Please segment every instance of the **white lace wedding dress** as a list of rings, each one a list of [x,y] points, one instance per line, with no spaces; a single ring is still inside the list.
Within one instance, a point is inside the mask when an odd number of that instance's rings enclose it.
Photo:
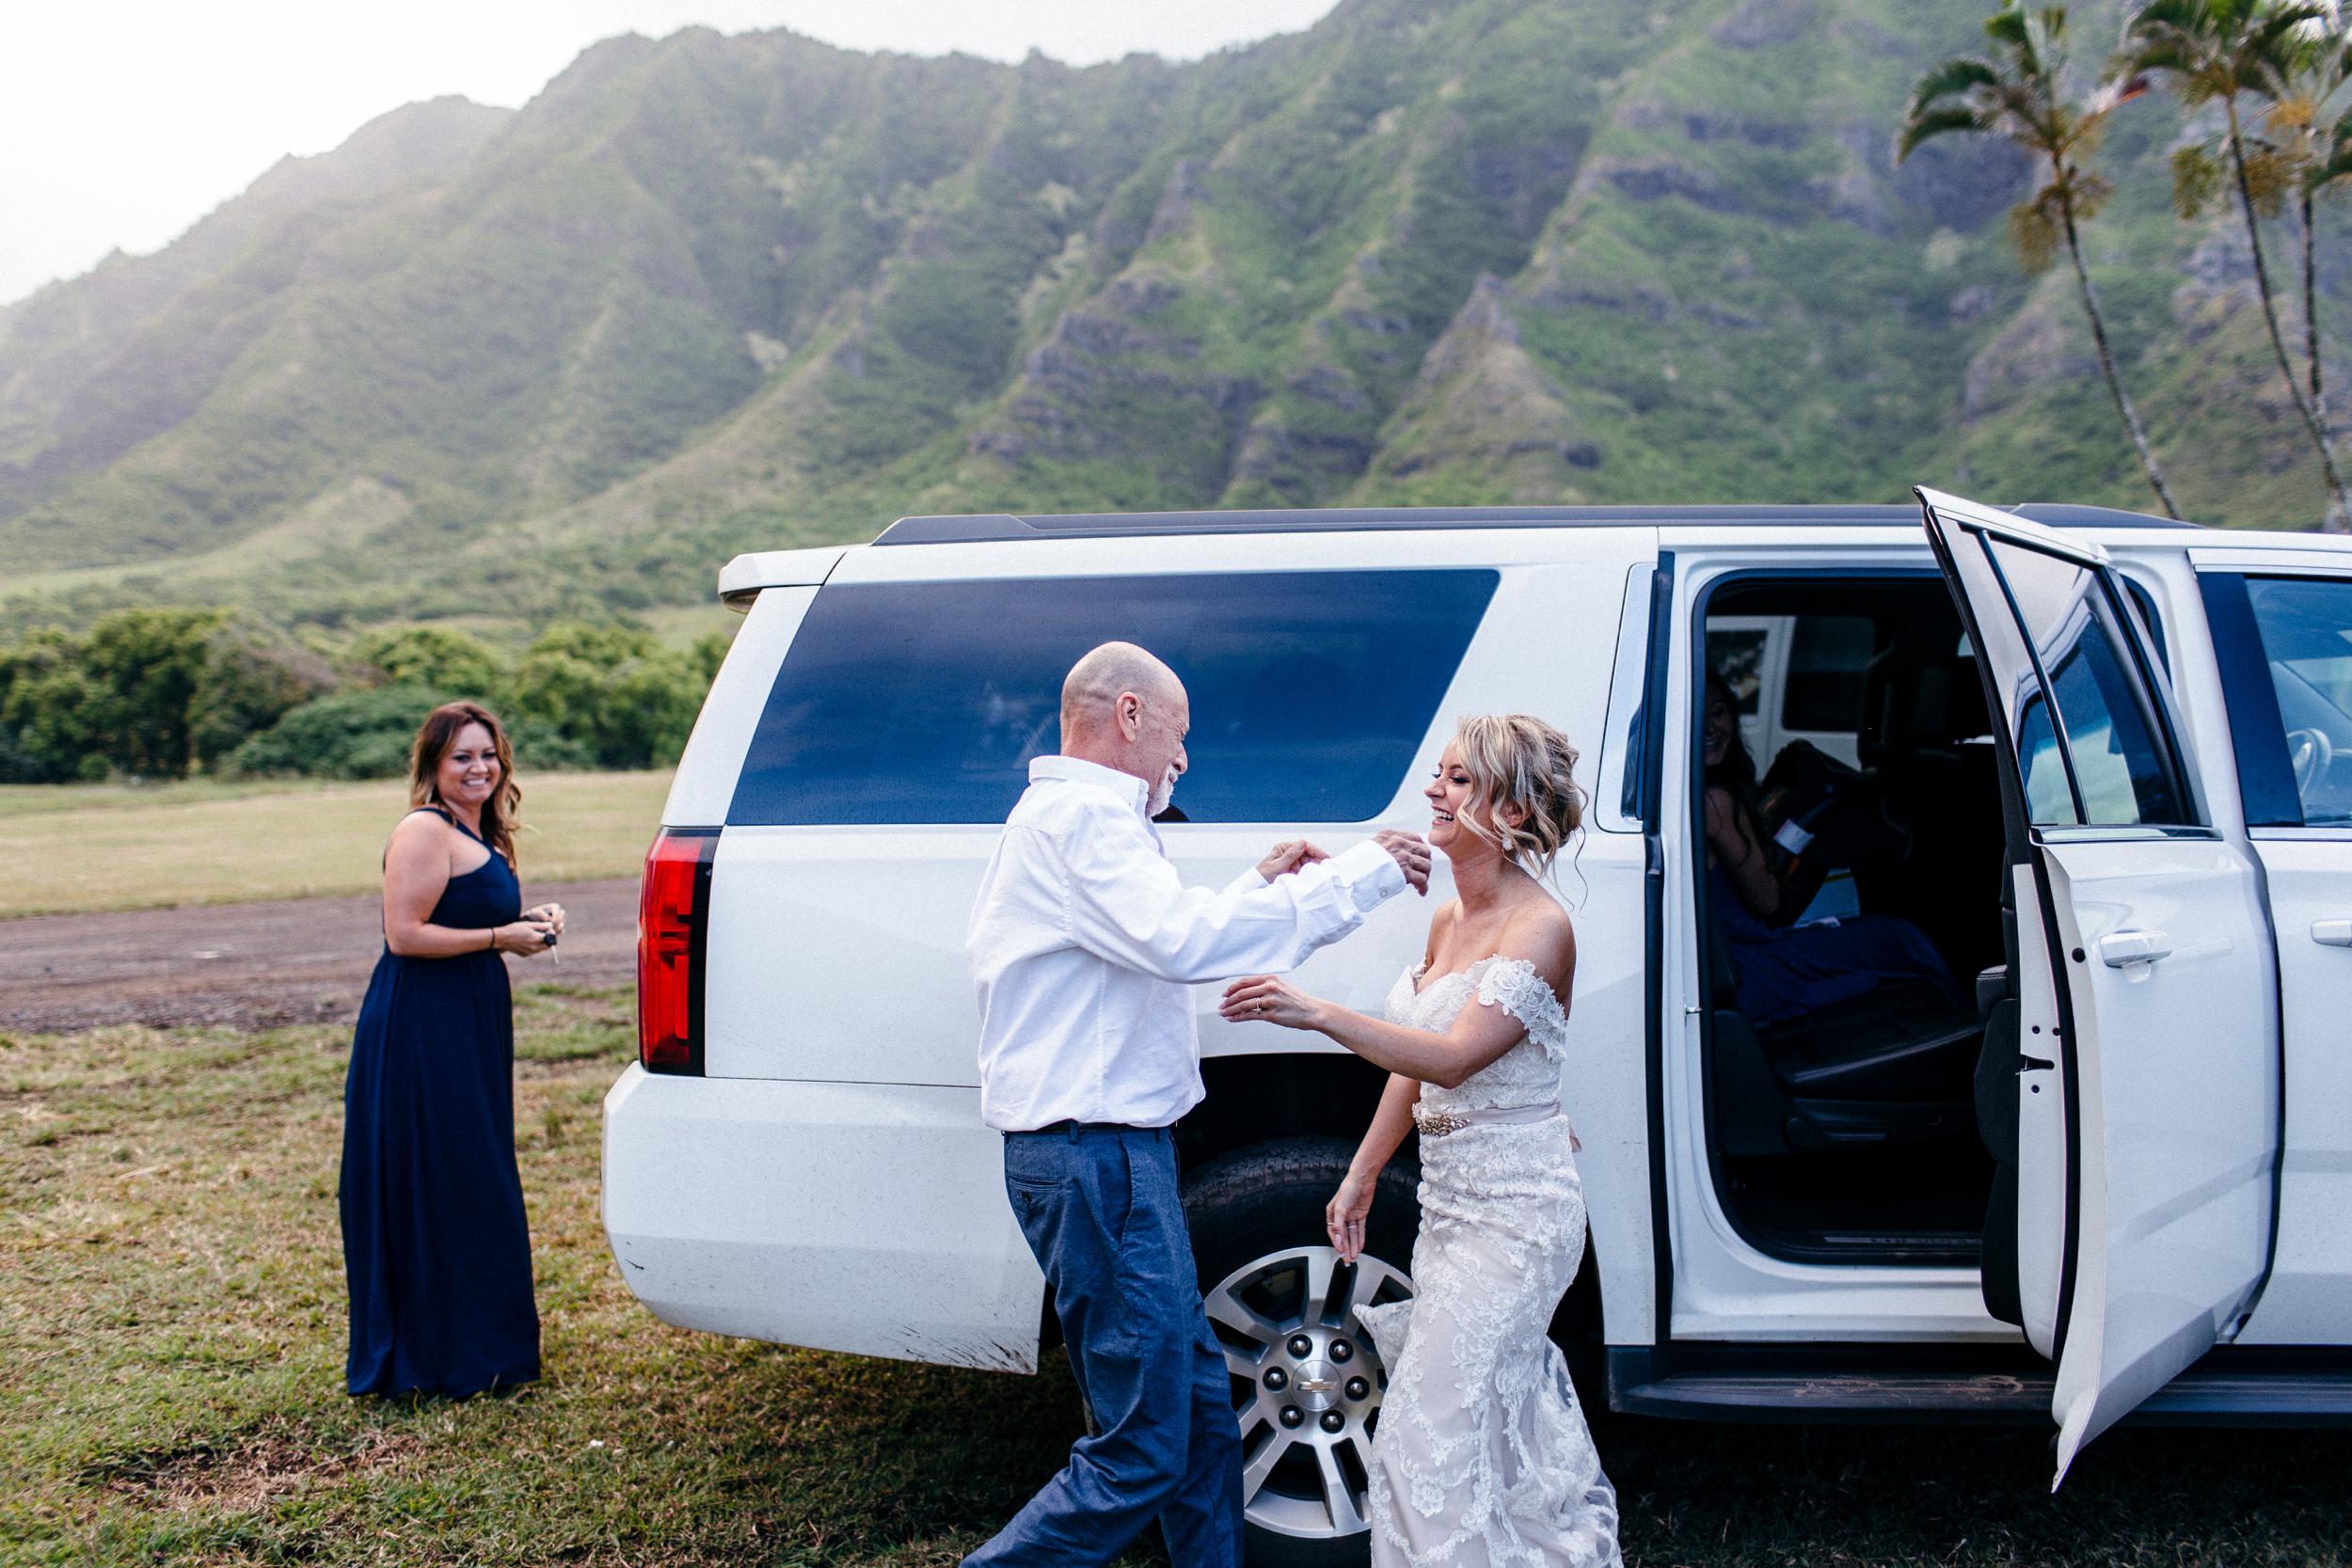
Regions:
[[[1390,1374],[1374,1439],[1371,1481],[1372,1561],[1378,1568],[1586,1568],[1621,1563],[1615,1495],[1602,1469],[1562,1356],[1546,1329],[1581,1259],[1587,1219],[1567,1117],[1470,1124],[1421,1141],[1421,1226],[1412,1259],[1413,1299],[1360,1312]],[[1494,956],[1414,990],[1419,969],[1402,976],[1386,1003],[1390,1021],[1440,1033],[1470,1004],[1502,1006],[1528,1033],[1499,1059],[1454,1088],[1422,1087],[1423,1114],[1516,1109],[1557,1102],[1567,1017],[1533,964]]]

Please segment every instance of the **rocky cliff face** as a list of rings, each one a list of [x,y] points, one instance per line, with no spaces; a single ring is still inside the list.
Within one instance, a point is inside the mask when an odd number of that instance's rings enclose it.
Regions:
[[[1462,502],[1886,499],[1923,481],[1991,495],[2143,504],[2066,276],[2020,277],[2002,223],[2033,174],[2003,147],[1946,142],[1894,168],[1895,118],[1926,63],[1974,47],[1986,0],[1347,0],[1313,30],[1180,67],[1140,57],[1093,69],[852,55],[782,33],[610,40],[511,117],[449,100],[385,116],[332,155],[283,165],[157,257],[118,260],[0,312],[0,548],[19,620],[92,596],[243,597],[296,616],[486,612],[702,597],[716,562],[737,548],[866,535],[902,512]],[[2208,521],[2304,527],[2318,516],[2316,465],[2296,449],[2249,306],[2243,247],[2224,222],[2190,229],[2169,216],[2163,166],[2177,119],[2154,98],[2118,117],[2106,157],[2121,195],[2087,235],[2126,371],[2185,505]],[[2352,332],[2352,231],[2338,212],[2324,245],[2330,343]],[[2109,36],[2114,2],[2077,7],[2081,39]]]

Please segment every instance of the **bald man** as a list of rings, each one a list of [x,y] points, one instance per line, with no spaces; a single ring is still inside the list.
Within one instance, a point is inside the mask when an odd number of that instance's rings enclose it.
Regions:
[[[1431,854],[1421,838],[1390,830],[1335,858],[1302,841],[1280,844],[1221,893],[1183,887],[1150,820],[1165,810],[1187,763],[1188,698],[1174,671],[1141,647],[1114,641],[1091,650],[1068,673],[1061,699],[1062,752],[1036,759],[984,877],[967,939],[982,1015],[979,1054],[982,1119],[1004,1134],[1006,1188],[1016,1217],[1049,1283],[1077,1378],[1099,1429],[1003,1531],[964,1560],[987,1568],[1105,1564],[1156,1517],[1176,1568],[1239,1568],[1242,1559],[1241,1451],[1224,1361],[1201,1307],[1178,1186],[1171,1127],[1203,1097],[1190,983],[1293,968],[1406,887],[1425,893]]]

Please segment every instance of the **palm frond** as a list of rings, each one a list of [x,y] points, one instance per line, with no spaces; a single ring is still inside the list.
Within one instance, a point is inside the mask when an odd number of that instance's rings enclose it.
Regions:
[[[2305,183],[2315,191],[2352,177],[2352,115],[2337,126],[2334,136],[2325,154],[2305,175]]]
[[[2176,91],[2201,73],[2204,64],[2201,52],[2185,40],[2146,39],[2128,42],[2111,60],[2107,73],[2110,79],[2150,74],[2165,74],[2175,78]]]
[[[1917,114],[1940,99],[1964,94],[1976,88],[1996,88],[2002,85],[2001,72],[1992,62],[1975,56],[1962,56],[1946,60],[1929,69],[1915,85],[1910,103],[1910,113]]]
[[[1908,117],[1899,131],[1895,143],[1894,161],[1899,165],[1921,144],[1938,135],[1966,132],[1990,132],[1995,128],[1986,116],[1971,108],[1955,106],[1930,110]]]
[[[2314,24],[2324,24],[2328,17],[2323,8],[2310,4],[2279,4],[2260,14],[2233,52],[2246,86],[2275,96],[2298,71],[2317,40],[2309,32]]]
[[[2336,25],[2336,19],[2330,7],[2313,0],[2265,0],[2253,16],[2249,37],[2260,40],[2289,33],[2300,36],[2320,36]]]
[[[2204,0],[2149,0],[2133,13],[2126,24],[2126,36],[2138,35],[2159,29],[2171,29],[2185,33],[2201,31],[2206,22]]]
[[[2013,5],[2010,5],[1987,19],[1983,25],[1984,33],[1996,42],[2013,50],[2021,51],[2029,47],[2028,19],[2025,11]]]
[[[2084,113],[2074,120],[2059,150],[2068,163],[2077,163],[2094,156],[2104,140],[2106,111]]]

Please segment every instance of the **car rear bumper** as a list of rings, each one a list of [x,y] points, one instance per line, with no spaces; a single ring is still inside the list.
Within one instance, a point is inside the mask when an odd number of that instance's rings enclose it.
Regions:
[[[632,1064],[604,1100],[602,1212],[609,1242],[629,1290],[661,1320],[679,1326],[813,1348],[994,1370],[1035,1370],[1043,1284],[1003,1195],[1000,1137],[980,1124],[977,1089],[652,1075]]]

